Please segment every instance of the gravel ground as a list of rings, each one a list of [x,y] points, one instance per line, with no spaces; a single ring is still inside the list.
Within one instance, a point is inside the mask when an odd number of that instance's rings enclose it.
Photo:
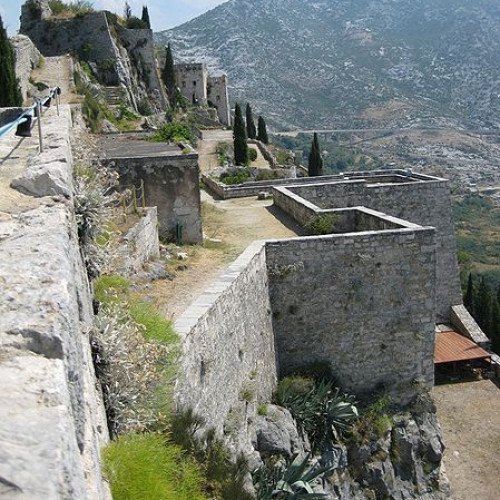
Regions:
[[[498,500],[500,496],[500,475],[498,464],[500,449],[500,389],[495,383],[489,380],[459,383],[436,386],[432,392],[437,405],[439,421],[442,427],[446,448],[444,461],[447,475],[450,480],[454,500]]]

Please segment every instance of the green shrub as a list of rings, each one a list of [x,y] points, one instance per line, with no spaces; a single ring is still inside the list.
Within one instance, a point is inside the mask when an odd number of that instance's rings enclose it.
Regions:
[[[123,120],[134,121],[138,119],[138,116],[128,108],[125,104],[121,103],[118,108],[119,116],[118,115],[118,120]]]
[[[49,0],[49,6],[53,14],[56,15],[81,16],[94,11],[93,4],[91,1],[83,0],[78,0],[74,2],[65,3],[61,0]]]
[[[113,500],[202,500],[207,498],[202,491],[202,484],[203,480],[200,468],[194,461],[185,455],[180,447],[165,441],[163,436],[151,433],[149,434],[127,434],[110,443],[103,451],[104,468],[105,474],[111,485]]]
[[[233,185],[240,184],[249,180],[252,179],[252,171],[247,167],[236,167],[230,169],[222,174],[220,177],[220,181],[227,185]]]
[[[324,235],[331,234],[335,230],[335,226],[338,221],[338,216],[334,214],[325,214],[315,217],[310,223],[305,226],[305,228],[309,234],[314,235]]]
[[[133,16],[126,20],[126,28],[129,29],[148,29],[148,27],[147,23],[143,21],[143,20]]]
[[[143,327],[143,332],[144,338],[148,341],[156,341],[166,343],[175,343],[178,339],[177,335],[173,329],[172,323],[159,314],[155,308],[151,305],[143,302],[135,302],[130,305],[129,313],[134,322]]]
[[[276,179],[285,178],[285,173],[283,170],[279,169],[259,169],[257,172],[255,180],[259,181],[266,180],[271,180]]]
[[[148,139],[149,141],[154,142],[188,142],[194,144],[195,140],[191,130],[189,126],[183,123],[179,122],[172,122],[162,126],[155,134]]]
[[[218,142],[216,146],[215,152],[216,152],[218,158],[218,162],[219,166],[223,166],[228,159],[228,156],[229,144],[225,142]]]
[[[104,304],[116,303],[125,299],[128,293],[131,284],[129,280],[119,275],[103,275],[96,279],[93,283],[95,299]]]
[[[137,104],[137,108],[140,115],[144,116],[148,116],[152,114],[153,114],[153,110],[149,102],[146,98],[142,98]]]
[[[350,433],[350,438],[357,444],[367,443],[374,438],[378,439],[384,436],[391,429],[393,422],[390,414],[391,400],[387,395],[381,395],[362,409],[360,413],[360,417],[354,424]]]
[[[268,414],[269,409],[267,404],[263,403],[261,405],[260,403],[257,409],[257,414],[261,416],[267,416]]]
[[[248,151],[248,159],[250,162],[254,162],[258,158],[258,154],[256,150],[253,148],[249,148]]]
[[[299,429],[309,437],[313,450],[317,450],[326,444],[337,441],[341,433],[345,432],[358,417],[358,413],[352,396],[341,392],[339,388],[335,387],[332,381],[327,379],[314,380],[310,377],[294,376],[283,379],[278,386],[275,399],[278,404],[287,408],[297,422]]]
[[[311,464],[309,453],[296,455],[293,461],[287,463],[286,467],[264,465],[255,472],[253,478],[257,493],[257,500],[270,500],[274,499],[289,500],[317,500],[321,498],[325,498],[325,495],[314,493],[313,486],[314,481],[332,470],[332,467],[318,467]]]

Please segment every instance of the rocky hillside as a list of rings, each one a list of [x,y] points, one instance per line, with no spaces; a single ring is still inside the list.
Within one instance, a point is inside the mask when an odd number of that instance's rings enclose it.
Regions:
[[[232,99],[248,99],[278,127],[325,127],[446,125],[500,127],[500,3],[495,0],[363,0],[232,0],[177,28],[156,34],[156,41],[161,45],[171,40],[179,58],[191,60],[203,57],[210,66],[223,69],[229,73],[232,86]]]

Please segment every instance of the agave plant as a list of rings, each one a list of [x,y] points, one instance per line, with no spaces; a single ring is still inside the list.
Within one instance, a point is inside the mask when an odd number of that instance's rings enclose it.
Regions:
[[[332,381],[325,379],[315,382],[311,381],[309,386],[301,381],[297,391],[297,385],[290,381],[294,377],[289,377],[281,383],[276,397],[277,403],[287,408],[297,422],[300,430],[308,436],[314,449],[320,448],[323,444],[334,441],[338,441],[339,435],[347,429],[353,421],[358,418],[358,413],[353,396],[341,392],[339,388],[335,387]]]
[[[325,499],[325,494],[315,493],[311,485],[312,482],[331,470],[331,467],[310,466],[310,454],[305,454],[298,454],[286,469],[278,468],[274,468],[270,471],[262,468],[258,470],[254,476],[258,481],[256,486],[257,494],[257,500],[310,500]]]

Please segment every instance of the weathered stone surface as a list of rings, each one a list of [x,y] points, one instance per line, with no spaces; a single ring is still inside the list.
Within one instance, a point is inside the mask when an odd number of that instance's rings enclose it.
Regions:
[[[144,141],[135,141],[131,147],[131,140],[124,143],[122,139],[118,144],[123,146],[113,149],[107,148],[105,163],[107,167],[114,168],[119,174],[120,185],[125,189],[135,186],[138,190],[143,182],[145,193],[145,201],[148,206],[156,206],[158,211],[159,233],[162,238],[176,240],[179,236],[183,243],[197,244],[202,242],[201,205],[199,183],[198,154],[183,154],[178,148],[165,146],[163,152],[157,150],[158,146]]]
[[[255,423],[256,431],[256,436],[255,449],[260,452],[269,453],[278,453],[290,457],[294,454],[304,451],[304,447],[299,435],[293,418],[288,410],[274,405],[268,405],[268,414],[265,416],[257,416]]]
[[[343,388],[355,393],[370,392],[383,385],[396,400],[405,403],[413,399],[416,394],[432,385],[434,376],[433,358],[435,305],[435,273],[434,230],[430,228],[405,228],[267,242],[266,251],[274,332],[281,376],[318,363],[327,363]]]
[[[243,392],[247,391],[255,401],[270,401],[276,382],[276,364],[267,281],[267,274],[263,242],[253,242],[216,282],[211,285],[175,322],[175,330],[183,339],[182,374],[176,385],[175,396],[179,408],[191,408],[206,419],[208,425],[221,433],[231,409],[243,401]]]
[[[11,350],[3,353],[0,370],[0,496],[15,499],[52,498],[88,498],[83,469],[80,463],[80,454],[75,437],[75,429],[63,360]],[[13,486],[7,487],[3,481],[7,481]]]
[[[11,480],[23,490],[29,491],[35,484],[26,472],[32,470],[36,479],[44,471],[52,471],[52,478],[46,481],[49,494],[55,488],[51,498],[106,498],[107,493],[101,482],[99,459],[99,447],[106,440],[107,428],[101,400],[96,388],[87,331],[90,327],[92,318],[90,292],[79,250],[71,204],[53,202],[48,206],[43,206],[0,223],[0,256],[3,264],[0,269],[3,297],[0,307],[0,342],[2,349],[0,360],[1,382],[9,380],[9,390],[2,387],[2,395],[9,398],[4,406],[6,418],[0,418],[0,449],[10,449],[10,454],[1,462]],[[27,401],[15,396],[31,390],[37,395]],[[55,409],[47,411],[43,403],[45,395],[52,401]],[[57,392],[51,396],[52,387],[57,387]],[[75,489],[75,495],[63,493]],[[25,413],[31,418],[18,418]],[[53,378],[53,384],[46,382]]]
[[[15,179],[11,182],[11,187],[25,194],[37,197],[60,195],[70,198],[71,192],[71,179],[68,175],[67,168],[65,164],[57,162],[40,165],[35,165],[28,169],[24,175]]]
[[[117,269],[122,269],[126,274],[141,273],[144,271],[151,279],[160,279],[166,276],[166,272],[164,266],[159,265],[150,267],[150,269],[144,269],[145,264],[150,260],[159,258],[160,254],[158,232],[157,207],[147,207],[144,214],[136,225],[130,229],[124,237],[122,243],[117,250],[113,267]]]
[[[0,305],[0,445],[0,491],[10,498],[73,498],[110,499],[109,489],[101,478],[100,451],[108,436],[103,404],[97,388],[88,335],[93,319],[90,289],[80,251],[72,201],[60,196],[41,200],[37,208],[9,217],[0,217],[0,282],[3,290]],[[53,160],[57,162],[67,195],[71,196],[71,176],[72,160],[69,145],[69,107],[61,107],[61,117],[46,118],[46,151],[30,160],[27,172],[35,170]]]
[[[15,52],[16,70],[16,75],[19,80],[23,100],[27,99],[27,96],[30,85],[29,80],[33,69],[39,66],[41,59],[41,55],[39,51],[30,39],[26,36],[19,34],[10,39]]]
[[[371,172],[349,172],[342,176],[318,178],[316,184],[304,179],[285,189],[274,189],[274,196],[276,205],[294,216],[300,217],[302,204],[306,211],[324,210],[360,206],[379,211],[425,227],[436,227],[436,321],[449,322],[451,307],[462,303],[457,257],[457,250],[451,210],[450,187],[447,180],[399,170],[383,170]]]
[[[72,157],[69,139],[71,119],[70,106],[60,106],[60,117],[42,117],[42,128],[45,147],[43,152],[29,159],[27,168],[23,174],[12,180],[11,187],[25,194],[37,197],[60,195],[70,197],[73,191],[72,170]]]

